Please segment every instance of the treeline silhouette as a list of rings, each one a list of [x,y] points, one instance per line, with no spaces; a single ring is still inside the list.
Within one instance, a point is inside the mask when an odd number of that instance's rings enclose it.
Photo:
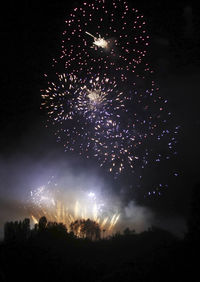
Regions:
[[[94,281],[195,281],[199,281],[199,266],[198,255],[200,251],[200,188],[199,184],[194,190],[190,214],[188,221],[188,230],[183,239],[177,238],[169,232],[156,227],[152,227],[146,231],[138,234],[133,230],[127,228],[121,233],[117,233],[104,239],[104,232],[97,223],[91,220],[79,220],[72,222],[69,231],[63,223],[49,222],[45,217],[41,217],[38,223],[31,230],[29,218],[22,221],[4,223],[5,227],[4,231],[5,235],[4,240],[0,246],[0,281]]]
[[[82,238],[82,239],[99,240],[100,238],[101,231],[100,227],[98,223],[94,221],[89,219],[85,220],[86,219],[81,219],[71,222],[70,227],[69,233],[66,227],[63,223],[52,222],[48,222],[46,217],[44,216],[39,219],[38,224],[35,224],[33,229],[31,229],[30,224],[30,219],[26,218],[22,221],[6,222],[4,226],[4,242],[25,242],[31,239],[45,238],[47,240],[51,238],[62,239],[67,239],[71,238],[75,239]]]

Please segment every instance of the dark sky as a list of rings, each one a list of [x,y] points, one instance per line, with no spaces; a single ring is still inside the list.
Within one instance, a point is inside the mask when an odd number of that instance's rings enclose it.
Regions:
[[[51,60],[60,52],[60,42],[65,20],[72,7],[76,6],[77,2],[72,2],[71,6],[65,1],[50,1],[42,4],[35,1],[28,1],[24,4],[13,1],[8,1],[2,12],[3,14],[1,29],[1,45],[3,49],[1,53],[1,109],[0,113],[1,135],[1,150],[0,155],[1,175],[0,200],[8,195],[12,198],[19,190],[15,191],[14,183],[20,183],[17,174],[17,168],[21,167],[20,174],[23,170],[23,165],[31,162],[39,164],[40,160],[57,158],[63,159],[67,158],[48,131],[46,131],[42,122],[46,118],[40,110],[40,90],[44,85],[43,74],[50,68]],[[175,213],[186,215],[193,186],[199,181],[199,128],[200,124],[199,111],[200,97],[199,99],[200,88],[199,84],[200,72],[199,40],[200,36],[200,14],[198,8],[190,1],[173,1],[173,6],[170,2],[152,1],[132,1],[133,5],[139,9],[145,16],[151,37],[151,55],[150,60],[156,73],[156,80],[160,87],[161,94],[168,98],[171,109],[175,116],[177,122],[181,127],[180,131],[177,158],[172,165],[179,171],[179,176],[171,185],[162,198],[146,200],[145,204],[153,206],[155,210],[168,214]],[[132,197],[131,192],[127,192],[128,197]]]

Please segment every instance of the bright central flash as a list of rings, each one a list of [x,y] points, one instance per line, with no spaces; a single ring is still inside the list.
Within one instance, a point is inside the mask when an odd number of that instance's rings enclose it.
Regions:
[[[95,193],[91,192],[87,195],[91,198],[96,199]]]
[[[96,90],[94,91],[88,90],[88,95],[87,95],[91,102],[97,104],[101,103],[103,98],[101,94],[101,91],[100,90]]]
[[[86,34],[87,34],[92,37],[93,37],[94,40],[93,45],[98,46],[96,47],[100,47],[104,49],[108,48],[108,43],[104,38],[99,35],[99,37],[96,37],[91,34],[92,33],[86,32]]]
[[[107,41],[103,38],[99,37],[100,38],[95,38],[94,41],[94,43],[92,43],[98,47],[105,48],[109,47],[108,46],[108,45]]]

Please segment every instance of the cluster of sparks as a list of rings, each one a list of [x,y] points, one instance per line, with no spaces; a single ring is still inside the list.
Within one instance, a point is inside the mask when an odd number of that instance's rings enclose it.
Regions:
[[[47,184],[32,190],[29,201],[29,212],[34,223],[38,224],[39,220],[42,216],[46,217],[48,221],[62,223],[66,225],[67,229],[70,230],[70,225],[71,223],[82,219],[87,220],[88,218],[98,223],[102,231],[106,231],[107,236],[112,233],[115,226],[119,219],[120,214],[117,212],[106,211],[105,205],[102,201],[98,200],[94,192],[84,193],[79,193],[78,200],[76,196],[72,197],[71,196],[69,200],[69,195],[65,198],[63,191],[61,198],[61,193],[55,184],[53,186],[51,181]]]
[[[171,113],[167,108],[168,101],[160,96],[152,76],[152,70],[145,61],[149,39],[144,18],[136,9],[130,8],[127,2],[122,0],[109,1],[103,0],[94,0],[93,3],[83,3],[79,8],[75,8],[66,22],[66,29],[63,33],[61,56],[58,60],[54,60],[53,67],[56,73],[52,81],[48,79],[48,87],[42,90],[42,108],[48,112],[47,126],[52,125],[58,141],[64,142],[65,152],[74,151],[88,158],[95,157],[98,163],[116,176],[120,175],[124,171],[133,171],[137,168],[143,168],[150,163],[159,162],[164,159],[170,159],[171,155],[176,154],[176,136],[178,132],[178,127],[171,129]],[[64,70],[58,74],[57,69],[64,65]]]
[[[146,49],[148,45],[149,37],[147,33],[144,16],[139,14],[137,9],[130,8],[127,2],[122,0],[110,1],[96,0],[91,3],[84,3],[79,8],[75,8],[66,22],[66,28],[63,33],[62,48],[62,55],[61,57],[65,64],[66,69],[72,74],[80,75],[81,74],[89,76],[94,73],[98,74],[110,75],[120,77],[123,81],[127,79],[129,72],[134,73],[137,67],[143,60],[146,54]]]

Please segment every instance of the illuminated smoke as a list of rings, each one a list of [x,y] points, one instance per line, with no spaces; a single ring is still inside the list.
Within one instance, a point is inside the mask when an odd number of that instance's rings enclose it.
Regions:
[[[46,185],[44,185],[35,189],[31,191],[29,202],[28,210],[32,219],[33,223],[37,223],[42,216],[46,217],[48,221],[57,222],[62,222],[70,231],[70,224],[75,221],[81,219],[87,220],[88,218],[98,223],[102,231],[103,230],[107,230],[106,235],[111,234],[118,221],[120,216],[119,212],[110,212],[107,208],[102,200],[99,200],[94,192],[84,193],[78,192],[80,193],[75,192],[69,196],[69,193],[60,192],[57,186],[51,181]]]

